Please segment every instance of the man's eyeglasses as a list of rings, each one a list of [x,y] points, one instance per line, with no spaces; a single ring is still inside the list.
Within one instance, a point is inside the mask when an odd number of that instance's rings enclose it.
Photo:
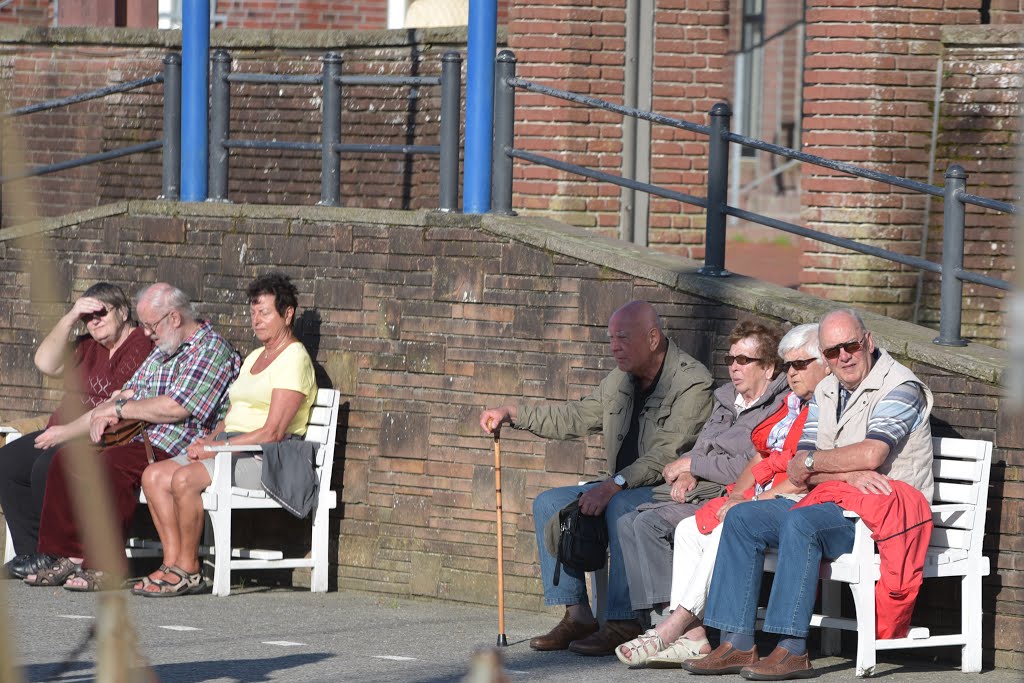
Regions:
[[[84,314],[80,318],[83,323],[87,325],[95,320],[101,320],[110,313],[110,309],[103,308],[101,311]]]
[[[798,371],[802,371],[818,360],[814,358],[809,359],[802,359],[784,362],[781,366],[783,373],[788,373],[791,368],[796,369]]]
[[[823,350],[822,354],[826,359],[833,360],[839,357],[841,350],[849,354],[855,354],[863,348],[866,338],[866,334],[858,340],[842,343]]]
[[[744,355],[739,355],[735,356],[731,355],[725,355],[725,361],[727,366],[731,366],[734,362],[742,366],[744,366],[752,362],[759,362],[763,359],[760,358],[748,357]]]
[[[143,327],[148,333],[153,334],[156,332],[156,328],[160,325],[161,322],[169,316],[172,311],[168,311],[159,319],[155,322],[151,324],[147,323],[142,324]]]

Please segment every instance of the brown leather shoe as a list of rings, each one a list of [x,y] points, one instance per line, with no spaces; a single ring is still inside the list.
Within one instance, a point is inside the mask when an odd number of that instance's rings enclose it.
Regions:
[[[541,651],[566,650],[572,641],[585,638],[598,631],[598,622],[582,623],[574,621],[570,617],[567,609],[562,619],[551,631],[546,634],[532,638],[529,643],[531,649]]]
[[[737,650],[728,643],[722,643],[704,658],[686,660],[680,665],[684,670],[697,675],[717,675],[739,673],[742,669],[755,665],[759,660],[756,646],[748,651]]]
[[[747,666],[740,671],[740,675],[744,678],[750,680],[774,681],[814,677],[816,672],[811,665],[808,654],[797,656],[782,647],[777,647],[770,655],[753,665]]]
[[[599,630],[585,638],[572,641],[568,647],[569,651],[586,656],[606,656],[614,654],[616,647],[639,636],[644,630],[639,621],[635,620],[608,620]]]

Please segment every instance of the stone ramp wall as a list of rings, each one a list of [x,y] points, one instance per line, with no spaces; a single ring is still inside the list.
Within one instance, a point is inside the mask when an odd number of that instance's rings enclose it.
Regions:
[[[59,388],[42,382],[30,363],[44,315],[66,309],[67,302],[96,280],[106,279],[131,288],[158,280],[174,282],[194,296],[199,310],[244,353],[253,347],[243,289],[252,276],[277,266],[292,275],[300,291],[300,334],[317,361],[322,380],[340,390],[345,400],[335,480],[343,504],[335,513],[337,586],[362,590],[494,604],[496,592],[492,440],[481,433],[476,419],[481,408],[512,400],[567,400],[587,395],[609,369],[606,324],[611,311],[632,298],[650,299],[662,315],[669,335],[726,381],[721,365],[729,329],[741,318],[798,323],[814,321],[830,302],[743,277],[711,279],[696,275],[694,262],[613,241],[545,219],[370,210],[130,202],[0,232],[0,390],[5,394],[4,415],[50,410]],[[995,441],[987,551],[994,564],[984,592],[986,658],[1000,666],[1024,669],[1024,650],[1019,637],[1024,619],[1024,514],[1024,430],[1020,417],[1000,409],[999,377],[1006,363],[1005,352],[981,346],[951,349],[932,345],[933,331],[867,313],[876,340],[927,381],[935,393],[935,433]],[[530,504],[542,489],[597,476],[604,463],[599,435],[577,442],[555,442],[507,429],[502,437],[506,600],[510,608],[542,609]],[[26,265],[44,236],[52,244],[60,302],[39,301]],[[919,608],[921,621],[931,626],[959,618],[947,607],[956,589],[939,581],[926,586]],[[298,537],[285,515],[246,518],[242,525],[273,533],[287,543]]]

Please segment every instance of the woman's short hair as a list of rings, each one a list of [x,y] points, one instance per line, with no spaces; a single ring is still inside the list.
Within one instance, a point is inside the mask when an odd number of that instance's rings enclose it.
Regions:
[[[798,325],[787,332],[778,345],[778,355],[783,361],[786,355],[795,352],[799,352],[801,360],[810,358],[817,359],[819,363],[823,363],[819,348],[818,333],[819,325],[815,323]]]
[[[780,330],[774,326],[766,325],[762,323],[748,320],[738,322],[729,335],[729,342],[730,346],[746,338],[752,338],[756,341],[760,358],[760,364],[764,366],[771,365],[778,368],[780,364],[778,360],[778,346],[781,335]]]
[[[286,309],[290,307],[294,310],[298,309],[297,289],[291,281],[290,277],[280,272],[272,272],[255,278],[248,286],[246,292],[250,304],[255,303],[261,295],[270,295],[274,297],[275,309],[280,316],[284,317]]]
[[[106,282],[97,282],[91,286],[83,293],[83,297],[95,298],[105,304],[112,310],[120,310],[124,311],[128,319],[132,319],[132,310],[131,303],[127,295],[119,286]]]

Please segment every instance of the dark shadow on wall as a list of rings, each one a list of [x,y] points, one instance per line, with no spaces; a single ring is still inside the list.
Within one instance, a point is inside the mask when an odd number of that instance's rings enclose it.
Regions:
[[[317,309],[307,309],[297,318],[293,326],[293,331],[299,341],[303,343],[313,362],[316,381],[319,388],[333,389],[333,384],[325,369],[317,360],[320,349],[322,317]]]

